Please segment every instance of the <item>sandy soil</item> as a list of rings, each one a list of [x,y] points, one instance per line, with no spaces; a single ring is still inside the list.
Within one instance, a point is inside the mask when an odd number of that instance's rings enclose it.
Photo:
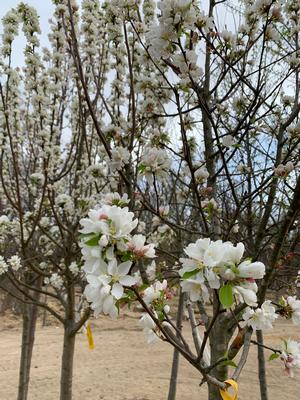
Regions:
[[[138,314],[130,313],[116,321],[104,317],[92,322],[95,345],[95,351],[89,351],[85,334],[78,334],[75,358],[74,385],[74,400],[163,400],[167,398],[168,386],[172,354],[172,350],[168,344],[161,342],[151,346],[147,345],[144,335],[137,324]],[[33,358],[29,400],[59,400],[59,391],[60,359],[62,347],[62,328],[52,325],[43,328],[39,326],[37,332]],[[0,317],[0,400],[15,400],[17,391],[18,369],[20,350],[20,323],[13,317]],[[284,399],[295,400],[300,399],[300,368],[294,379],[288,378],[283,371],[282,364],[278,359],[267,363],[270,400],[280,400]],[[198,373],[183,359],[181,358],[177,397],[178,400],[207,400],[205,387],[199,387],[200,378]],[[259,400],[259,389],[256,368],[256,350],[252,347],[249,359],[240,380],[240,391],[239,400]],[[276,323],[276,328],[265,336],[266,344],[275,346],[279,343],[280,337],[289,337],[300,340],[300,329],[285,321],[281,321]]]

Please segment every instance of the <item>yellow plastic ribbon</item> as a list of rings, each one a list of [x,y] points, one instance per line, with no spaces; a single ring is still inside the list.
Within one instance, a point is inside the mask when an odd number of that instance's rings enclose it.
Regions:
[[[88,341],[89,349],[93,350],[94,348],[94,343],[93,336],[90,324],[88,323],[86,328],[86,332]]]
[[[226,380],[225,383],[234,390],[234,394],[231,394],[227,392],[228,386],[226,390],[220,389],[220,393],[223,400],[237,400],[238,390],[238,386],[237,382],[232,379],[228,379],[230,380]]]

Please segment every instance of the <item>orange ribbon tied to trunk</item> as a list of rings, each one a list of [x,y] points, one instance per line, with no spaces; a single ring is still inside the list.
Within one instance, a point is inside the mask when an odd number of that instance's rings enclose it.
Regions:
[[[237,400],[238,390],[238,386],[237,382],[232,379],[230,379],[223,382],[227,384],[227,388],[225,390],[221,389],[220,388],[220,393],[223,400]],[[233,389],[230,391],[233,391],[233,394],[229,393],[228,390],[229,389]]]

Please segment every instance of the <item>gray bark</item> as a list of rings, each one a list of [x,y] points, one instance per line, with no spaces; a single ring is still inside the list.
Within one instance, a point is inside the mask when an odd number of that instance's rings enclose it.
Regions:
[[[257,348],[258,368],[259,381],[260,385],[260,390],[261,400],[268,400],[267,385],[266,375],[265,362],[264,349],[263,347],[258,345]],[[261,330],[257,330],[259,331],[256,331],[257,342],[263,344],[263,334]]]
[[[36,324],[38,312],[37,306],[33,305],[24,304],[23,320],[22,331],[22,337],[21,354],[19,372],[19,382],[17,400],[27,400],[28,396],[28,392],[30,376],[31,361],[35,335]]]
[[[38,306],[34,304],[27,304],[23,303],[23,316],[22,335],[21,354],[19,372],[19,378],[17,400],[27,400],[28,396],[29,383],[30,379],[30,374],[32,355],[35,337],[36,324],[38,315]],[[40,296],[39,292],[33,292],[32,297],[37,301],[39,300]],[[38,279],[35,284],[36,288],[40,289],[42,283],[42,279]],[[31,276],[26,279],[30,279],[33,277]]]
[[[64,336],[63,349],[61,371],[60,398],[60,400],[72,400],[72,393],[73,371],[73,365],[75,346],[75,342],[76,336],[74,333],[70,333],[70,329],[69,328],[70,326],[67,322],[64,328]]]
[[[175,348],[173,353],[173,357],[171,373],[170,381],[169,386],[168,400],[175,400],[176,398],[177,381],[179,362],[179,353],[177,349]],[[180,289],[177,316],[176,322],[176,326],[180,331],[182,327],[182,322],[184,306],[184,295]],[[177,332],[177,337],[179,337],[179,335]]]
[[[211,352],[211,364],[216,363],[219,359],[223,358],[228,349],[228,346],[231,335],[232,334],[228,332],[228,328],[226,324],[226,320],[219,315],[211,331],[209,336]],[[211,375],[223,382],[228,378],[228,367],[224,365],[218,365],[211,371]],[[208,384],[208,400],[222,400],[218,387],[214,385]]]

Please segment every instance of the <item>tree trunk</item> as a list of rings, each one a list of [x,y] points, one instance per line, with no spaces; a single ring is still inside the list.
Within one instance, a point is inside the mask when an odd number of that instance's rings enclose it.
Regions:
[[[29,386],[30,374],[32,355],[35,337],[36,324],[38,315],[38,306],[34,304],[29,304],[23,303],[23,314],[22,335],[21,354],[19,372],[19,379],[17,400],[27,400],[28,396],[28,390]],[[42,283],[42,279],[38,279],[35,283],[35,288],[40,289]],[[32,297],[38,302],[40,295],[38,292],[33,292]],[[26,278],[28,280],[32,279],[32,276]]]
[[[30,374],[31,361],[35,335],[36,324],[38,312],[38,309],[36,305],[32,305],[24,304],[23,318],[22,333],[22,344],[19,373],[18,400],[27,400]]]
[[[64,328],[64,336],[63,349],[61,371],[61,375],[60,396],[60,400],[72,400],[72,391],[73,369],[73,363],[75,346],[75,342],[76,334],[70,332],[69,325],[67,322]]]
[[[220,314],[211,331],[209,336],[211,352],[211,364],[213,364],[225,355],[228,349],[228,346],[231,335],[228,331],[227,327],[224,320]],[[224,365],[217,365],[210,373],[220,381],[225,381],[228,376],[228,367]],[[208,384],[208,400],[222,400],[218,387]]]
[[[263,347],[258,345],[257,348],[258,368],[260,387],[261,400],[268,400],[267,387],[266,375],[265,362],[264,349]],[[256,332],[257,342],[263,344],[263,334],[261,330],[257,330]]]
[[[175,400],[176,398],[177,379],[179,363],[179,353],[177,349],[175,348],[173,353],[173,357],[171,373],[170,381],[169,386],[168,400]],[[184,306],[184,293],[180,290],[178,306],[176,323],[176,327],[180,330],[182,329],[182,322]],[[177,338],[179,336],[178,332],[177,334]]]

